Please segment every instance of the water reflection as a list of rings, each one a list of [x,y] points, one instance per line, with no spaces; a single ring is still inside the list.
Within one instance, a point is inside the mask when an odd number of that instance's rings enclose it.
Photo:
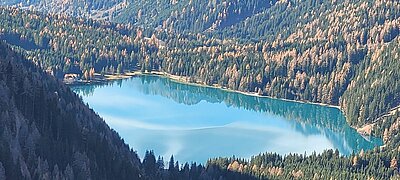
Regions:
[[[137,137],[127,142],[133,146],[145,148],[143,144],[155,146],[166,155],[181,152],[188,144],[182,144],[181,140],[190,142],[199,137],[208,141],[205,147],[199,145],[192,149],[192,153],[204,151],[224,151],[232,145],[227,142],[226,148],[218,137],[229,137],[233,144],[235,140],[247,141],[242,146],[249,146],[229,152],[240,156],[241,151],[248,151],[254,147],[258,146],[253,154],[266,151],[278,151],[278,153],[320,151],[327,148],[337,148],[341,154],[347,155],[364,149],[370,149],[382,143],[380,139],[372,137],[364,138],[347,125],[344,117],[338,109],[309,104],[291,102],[268,98],[263,98],[225,91],[218,89],[177,83],[166,78],[151,76],[142,76],[129,79],[119,80],[103,84],[80,86],[72,87],[75,92],[82,95],[87,102],[106,119],[109,124],[127,128],[130,127],[136,130],[135,136],[147,135],[141,138]],[[194,121],[187,123],[188,127],[184,127],[186,122],[177,122],[168,119],[192,119],[197,110],[179,109],[174,112],[159,115],[172,114],[177,116],[168,118],[164,116],[165,122],[161,116],[159,121],[154,121],[150,118],[144,122],[144,118],[135,121],[134,117],[140,117],[141,112],[130,113],[122,118],[99,107],[95,107],[104,96],[96,95],[97,89],[112,88],[106,91],[115,91],[119,88],[129,90],[119,93],[124,94],[119,100],[115,95],[113,99],[106,99],[111,104],[126,102],[129,95],[140,93],[149,97],[160,96],[186,106],[186,108],[193,106],[209,107],[208,111],[225,123],[218,124],[214,122],[207,124],[190,126]],[[263,121],[230,121],[226,119],[238,117],[234,113],[230,114],[232,108],[240,114],[244,114],[250,118],[268,117],[269,123]],[[141,101],[139,97],[135,97],[129,103],[141,108],[146,107],[147,100]],[[166,107],[155,108],[156,104],[147,104],[157,112]],[[191,154],[181,160],[194,159]],[[124,138],[124,129],[117,129]],[[260,142],[267,146],[264,151],[260,146]],[[211,104],[223,104],[225,108],[218,107]],[[203,154],[199,159],[203,160],[209,157]],[[127,136],[131,136],[132,132],[126,131]],[[183,111],[188,111],[191,115],[185,115]],[[176,150],[172,151],[167,146],[172,147]],[[302,137],[298,137],[297,133],[301,133]],[[168,108],[174,104],[167,104]],[[262,139],[256,140],[260,135]],[[168,143],[162,145],[161,141]],[[218,112],[212,111],[218,108]],[[127,112],[117,112],[122,114]],[[234,154],[224,154],[229,156]],[[289,140],[294,137],[293,141]]]

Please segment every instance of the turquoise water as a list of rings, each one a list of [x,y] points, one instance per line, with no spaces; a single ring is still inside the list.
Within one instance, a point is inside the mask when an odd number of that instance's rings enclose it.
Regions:
[[[204,163],[211,157],[229,157],[233,156],[247,158],[263,152],[276,152],[280,154],[321,152],[326,149],[338,149],[341,154],[347,155],[362,149],[366,150],[382,144],[380,139],[372,137],[364,137],[348,126],[343,115],[338,109],[316,105],[292,102],[274,99],[249,96],[238,93],[212,88],[189,85],[175,82],[163,77],[151,76],[141,76],[128,79],[115,81],[101,85],[86,85],[70,87],[77,93],[108,123],[110,127],[116,130],[125,141],[142,157],[146,150],[154,150],[155,154],[160,155],[167,159],[172,155],[181,162],[193,162]]]

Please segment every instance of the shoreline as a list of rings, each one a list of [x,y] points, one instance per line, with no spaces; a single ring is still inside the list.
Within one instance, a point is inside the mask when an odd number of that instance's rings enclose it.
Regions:
[[[174,82],[195,86],[204,87],[217,89],[228,92],[238,93],[243,95],[264,98],[279,100],[289,102],[307,104],[321,106],[329,108],[333,108],[337,109],[341,112],[344,117],[347,124],[361,135],[364,137],[372,136],[372,132],[371,130],[375,124],[375,123],[371,124],[367,124],[363,126],[359,127],[351,126],[347,121],[347,117],[344,112],[341,108],[342,107],[328,104],[311,102],[308,101],[294,100],[269,96],[261,95],[255,92],[244,92],[242,91],[229,89],[225,87],[222,87],[216,84],[211,85],[207,85],[203,83],[198,81],[194,82],[190,82],[188,77],[181,76],[169,74],[170,73],[156,71],[146,72],[144,73],[140,71],[131,71],[133,72],[126,73],[124,74],[131,77],[143,75],[156,76],[163,78],[167,78]]]
[[[165,72],[155,71],[146,72],[142,72],[138,70],[133,70],[135,71],[126,72],[123,74],[118,75],[116,74],[107,74],[103,76],[97,73],[95,75],[95,79],[88,81],[75,82],[68,85],[74,85],[104,83],[109,82],[115,80],[121,80],[126,79],[137,76],[141,76],[145,75],[152,76],[157,76],[163,78],[167,78],[175,82],[195,86],[211,88],[217,89],[228,92],[238,93],[243,95],[257,97],[261,98],[265,98],[297,103],[307,104],[321,106],[329,108],[334,108],[339,110],[345,118],[347,123],[347,118],[340,106],[337,106],[328,104],[312,102],[299,100],[294,100],[269,96],[261,95],[255,92],[244,92],[242,91],[229,89],[225,87],[222,87],[216,84],[211,85],[207,85],[202,82],[198,81],[194,82],[190,82],[189,77],[174,75]],[[375,124],[367,124],[361,127],[349,126],[354,129],[360,134],[366,136],[371,136],[371,125],[373,126]]]
[[[173,81],[189,85],[204,87],[219,89],[228,92],[238,93],[244,95],[262,98],[266,98],[280,100],[288,102],[294,102],[298,103],[315,105],[322,106],[330,108],[335,108],[341,111],[343,114],[345,116],[340,106],[314,102],[298,100],[294,100],[269,96],[261,95],[255,92],[245,92],[237,90],[233,90],[225,87],[220,86],[216,84],[210,85],[205,84],[199,81],[193,82],[189,82],[189,77],[174,75],[165,72],[155,71],[146,72],[142,72],[138,70],[127,72],[123,74],[118,75],[114,74],[107,74],[103,76],[97,73],[95,75],[95,79],[88,81],[84,81],[71,83],[68,85],[81,84],[89,84],[106,82],[116,80],[126,79],[137,76],[143,75],[147,75],[158,76],[163,78],[167,78]]]
[[[220,86],[216,84],[212,85],[207,85],[200,82],[191,82],[187,81],[188,77],[185,77],[174,75],[167,73],[155,71],[153,71],[148,73],[144,73],[138,72],[140,73],[136,75],[149,75],[158,76],[166,78],[168,78],[179,83],[180,83],[197,86],[204,87],[219,89],[224,91],[242,94],[244,95],[262,98],[274,99],[279,100],[290,102],[293,102],[305,104],[309,104],[327,107],[330,108],[334,108],[339,109],[342,113],[341,107],[339,106],[332,105],[321,103],[310,102],[308,101],[294,100],[269,96],[261,95],[255,92],[244,92],[242,91],[229,89],[225,87]]]
[[[68,85],[74,86],[75,85],[83,85],[96,84],[109,82],[115,80],[127,79],[133,77],[137,75],[137,72],[135,71],[131,71],[133,72],[129,72],[122,74],[105,74],[104,76],[98,73],[95,73],[95,77],[93,79],[89,80],[77,80],[73,81],[63,80],[64,83]]]

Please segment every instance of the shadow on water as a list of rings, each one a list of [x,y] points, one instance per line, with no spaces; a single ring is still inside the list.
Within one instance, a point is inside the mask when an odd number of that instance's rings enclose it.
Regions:
[[[345,118],[339,109],[335,108],[311,104],[294,102],[262,97],[250,96],[238,93],[226,91],[220,89],[179,83],[166,78],[155,76],[147,76],[133,77],[140,78],[141,85],[137,87],[140,92],[149,95],[160,95],[173,100],[178,103],[189,105],[197,104],[202,101],[213,103],[223,103],[227,106],[263,113],[267,113],[283,117],[290,123],[295,130],[307,136],[316,135],[323,135],[328,138],[335,148],[339,150],[341,154],[348,155],[353,152],[358,152],[362,149],[366,150],[371,149],[382,144],[382,140],[375,137],[363,137],[347,124]],[[118,80],[102,84],[75,86],[70,87],[75,91],[86,96],[92,95],[95,89],[104,86],[121,86],[125,82],[131,79]]]

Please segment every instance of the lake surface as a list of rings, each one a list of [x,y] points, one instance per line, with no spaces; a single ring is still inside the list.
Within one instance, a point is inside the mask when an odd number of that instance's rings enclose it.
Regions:
[[[166,161],[172,155],[180,162],[192,162],[205,163],[209,158],[218,157],[229,157],[233,156],[247,158],[265,152],[276,152],[280,154],[321,152],[327,149],[338,149],[341,154],[347,155],[362,149],[366,150],[382,144],[382,140],[374,137],[364,137],[348,126],[343,115],[338,109],[323,106],[250,96],[214,88],[196,86],[175,82],[166,78],[155,76],[141,76],[128,79],[114,81],[101,85],[92,85],[72,86],[71,88],[77,93],[108,123],[111,128],[115,129],[126,142],[143,157],[146,150],[154,150],[155,154],[163,156]]]

